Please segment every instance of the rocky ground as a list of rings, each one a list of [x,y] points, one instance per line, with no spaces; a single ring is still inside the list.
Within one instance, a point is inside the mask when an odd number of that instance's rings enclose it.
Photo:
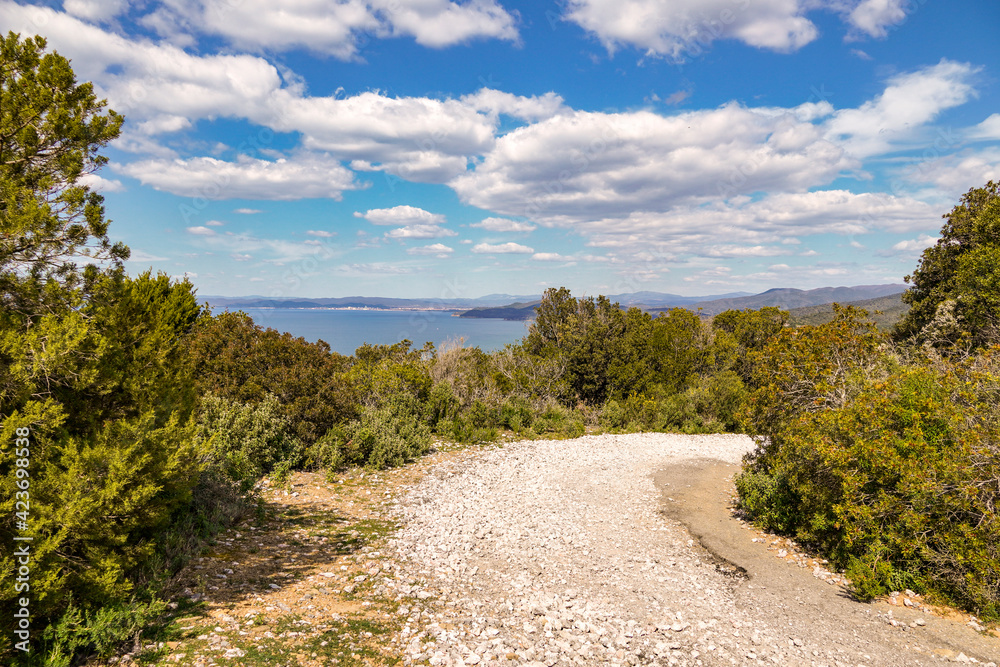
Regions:
[[[290,487],[267,492],[267,516],[230,532],[177,580],[177,606],[167,633],[124,660],[187,665],[331,665],[390,664],[473,665],[851,665],[917,665],[1000,662],[1000,636],[983,631],[976,619],[931,607],[908,591],[872,605],[855,602],[847,595],[842,577],[786,540],[754,531],[731,514],[728,480],[752,442],[743,436],[593,435],[574,440],[514,442],[498,447],[441,451],[403,469],[374,474],[356,472],[331,482],[316,474],[297,474]]]

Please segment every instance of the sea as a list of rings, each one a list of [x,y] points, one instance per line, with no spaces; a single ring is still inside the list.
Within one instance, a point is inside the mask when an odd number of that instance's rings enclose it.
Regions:
[[[501,349],[509,343],[518,343],[527,333],[528,322],[481,318],[460,318],[447,311],[421,310],[399,310],[259,308],[239,308],[251,316],[256,324],[300,337],[312,342],[322,340],[329,344],[332,350],[345,355],[351,355],[363,344],[394,344],[408,338],[418,348],[430,341],[440,350],[443,346],[456,344],[461,340],[465,347],[478,347],[486,352]]]

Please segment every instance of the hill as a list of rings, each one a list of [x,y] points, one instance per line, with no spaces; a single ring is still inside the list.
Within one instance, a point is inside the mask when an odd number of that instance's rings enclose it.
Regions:
[[[808,290],[789,288],[775,288],[759,294],[734,293],[703,297],[686,297],[664,293],[641,292],[608,296],[612,302],[617,302],[624,308],[635,306],[654,314],[676,307],[684,307],[708,317],[728,310],[758,309],[769,305],[786,310],[822,306],[834,303],[854,303],[859,301],[876,300],[896,295],[896,301],[907,286],[899,284],[851,286],[849,287],[827,287]],[[460,317],[518,320],[532,319],[540,299],[498,306],[484,306],[461,313]],[[886,317],[899,312],[902,302],[895,305],[886,302],[876,308],[888,311]],[[832,309],[826,308],[815,312],[830,312],[832,317]],[[815,315],[810,312],[805,318]]]
[[[843,304],[865,309],[872,315],[872,319],[880,329],[887,330],[893,327],[909,310],[909,306],[903,303],[901,293]],[[832,303],[791,309],[789,323],[793,326],[825,324],[833,319]],[[881,310],[881,315],[875,312]]]
[[[827,287],[808,290],[789,288],[775,288],[756,295],[735,298],[707,300],[694,304],[690,309],[695,310],[701,308],[704,315],[713,315],[729,310],[757,309],[768,306],[775,307],[785,310],[835,303],[850,303],[902,293],[907,287],[901,284],[889,284],[885,285],[866,285],[851,287]]]

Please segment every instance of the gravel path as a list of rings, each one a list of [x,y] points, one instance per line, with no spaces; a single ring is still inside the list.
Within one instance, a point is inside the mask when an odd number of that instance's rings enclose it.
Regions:
[[[636,434],[592,436],[571,440],[512,443],[468,460],[439,466],[408,494],[396,509],[403,526],[390,545],[399,569],[395,578],[411,582],[419,602],[399,610],[408,620],[401,636],[407,663],[426,661],[433,665],[605,665],[609,664],[708,665],[904,665],[941,664],[942,659],[898,629],[887,626],[871,612],[870,629],[843,626],[834,618],[802,619],[765,596],[759,604],[746,579],[731,576],[692,540],[686,528],[661,514],[660,495],[651,475],[672,465],[706,458],[735,464],[754,446],[748,437],[731,435],[701,436]]]

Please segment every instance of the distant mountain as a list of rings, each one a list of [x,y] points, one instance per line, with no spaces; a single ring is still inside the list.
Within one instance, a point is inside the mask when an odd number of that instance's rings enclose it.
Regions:
[[[334,298],[269,297],[253,295],[240,297],[210,296],[199,297],[199,301],[206,302],[211,306],[228,309],[251,308],[361,308],[384,309],[427,309],[460,310],[488,306],[500,306],[518,301],[540,300],[541,295],[520,295],[494,294],[476,298],[456,299],[435,298],[415,299],[405,299],[386,297],[364,297],[358,296]]]
[[[870,318],[881,330],[889,330],[900,320],[904,317],[909,310],[909,306],[903,303],[901,293],[854,302],[845,302],[841,305],[849,305],[867,310],[870,314]],[[831,303],[821,305],[796,308],[789,311],[790,316],[789,323],[793,326],[822,324],[832,321],[834,314]]]
[[[777,307],[783,310],[834,303],[846,303],[876,298],[901,293],[908,288],[904,284],[889,284],[887,285],[867,285],[851,287],[828,287],[809,290],[802,290],[790,288],[780,288],[772,289],[756,295],[742,297],[705,300],[693,304],[692,309],[701,308],[704,315],[713,315],[728,310],[758,309],[767,306]]]
[[[213,307],[229,309],[252,308],[359,308],[382,309],[431,309],[461,311],[461,317],[524,320],[533,319],[535,309],[541,301],[541,295],[523,295],[492,294],[476,298],[451,298],[404,299],[388,297],[363,297],[359,296],[332,298],[271,297],[255,295],[239,297],[207,296],[199,298]],[[684,307],[693,310],[701,309],[703,315],[712,315],[731,309],[755,309],[767,306],[774,306],[786,310],[835,302],[848,303],[898,294],[907,289],[904,284],[829,287],[809,290],[777,288],[756,295],[744,292],[692,297],[649,291],[611,295],[607,298],[625,308],[634,306],[653,313],[675,307]]]
[[[753,295],[749,292],[737,292],[715,295],[688,297],[674,294],[645,291],[640,292],[612,295],[607,296],[613,302],[618,302],[621,306],[628,307],[636,306],[645,308],[662,307],[669,308],[693,304],[704,301],[728,298],[737,298]]]
[[[882,297],[903,292],[907,286],[898,284],[849,287],[829,287],[810,290],[802,290],[791,288],[777,288],[755,295],[743,292],[711,296],[691,297],[655,292],[641,292],[608,296],[612,302],[618,302],[623,308],[635,306],[654,314],[675,307],[684,307],[696,311],[700,308],[703,315],[714,315],[730,309],[758,309],[765,306],[772,306],[787,310],[795,308],[828,304],[835,302],[846,303]],[[461,313],[461,317],[523,320],[532,319],[540,300],[512,303],[501,306],[480,307]]]
[[[515,303],[500,307],[482,307],[469,310],[460,314],[460,317],[467,318],[498,319],[513,320],[528,320],[533,318],[535,314],[535,310],[542,301],[539,300],[527,303]]]

